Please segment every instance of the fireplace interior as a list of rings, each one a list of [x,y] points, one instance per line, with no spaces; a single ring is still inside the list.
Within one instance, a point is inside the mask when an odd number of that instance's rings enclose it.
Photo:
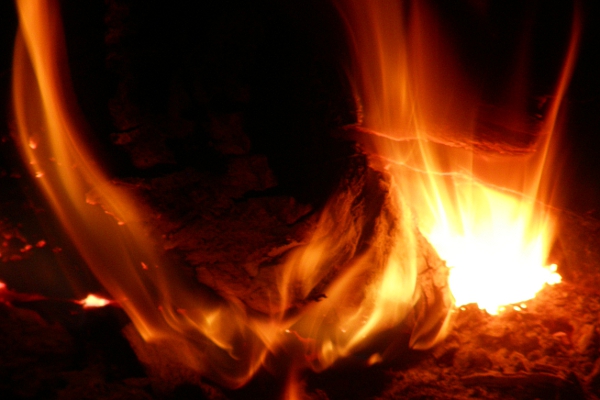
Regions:
[[[337,294],[335,282],[346,277],[345,265],[365,254],[375,267],[383,261],[367,250],[374,241],[394,247],[390,231],[401,231],[401,218],[384,217],[401,208],[389,194],[390,179],[384,170],[374,167],[372,150],[363,138],[373,134],[361,126],[368,104],[359,103],[351,76],[353,51],[344,17],[330,1],[227,1],[203,6],[162,1],[116,0],[89,2],[58,0],[64,26],[69,69],[80,114],[90,128],[81,134],[113,185],[134,198],[144,226],[169,263],[159,267],[172,269],[208,303],[217,304],[224,299],[255,321],[297,319],[328,302],[346,299],[352,307],[370,294],[356,284]],[[189,364],[168,358],[177,345],[147,347],[124,298],[116,299],[72,238],[19,155],[17,131],[12,101],[13,47],[19,22],[13,2],[1,3],[0,64],[1,115],[0,153],[0,397],[13,399],[132,399],[242,399],[259,398],[322,399],[473,398],[506,399],[592,399],[600,397],[600,185],[599,177],[600,81],[596,50],[600,40],[600,11],[593,1],[580,1],[581,30],[577,60],[558,114],[555,201],[547,206],[557,218],[557,235],[547,260],[557,265],[563,282],[547,286],[533,299],[511,305],[495,316],[473,304],[450,307],[446,265],[419,232],[413,242],[423,267],[414,279],[424,295],[398,324],[376,331],[369,340],[329,363],[311,353],[314,343],[297,328],[286,330],[284,344],[270,347],[251,374],[239,380],[237,367],[227,367],[234,378],[218,376],[220,361],[210,361],[205,374],[191,374]],[[569,40],[573,10],[572,4],[509,4],[499,1],[430,4],[456,42],[457,61],[485,95],[476,106],[485,110],[469,143],[459,135],[451,140],[483,157],[514,157],[535,152]],[[324,270],[307,290],[277,291],[278,273],[267,271],[319,230],[323,214],[331,217],[327,257],[319,258]],[[524,114],[506,121],[497,116],[513,115],[503,89],[514,79],[509,63],[526,47],[530,73],[523,92]],[[101,307],[88,306],[82,301],[90,292],[112,301]],[[86,202],[111,212],[101,194],[90,193]],[[174,307],[175,318],[185,319],[194,310]],[[160,269],[157,265],[141,262],[142,270]],[[374,279],[367,270],[355,282]],[[416,7],[410,2],[397,2],[406,11]],[[522,25],[531,30],[525,46]],[[251,349],[255,339],[242,335]]]

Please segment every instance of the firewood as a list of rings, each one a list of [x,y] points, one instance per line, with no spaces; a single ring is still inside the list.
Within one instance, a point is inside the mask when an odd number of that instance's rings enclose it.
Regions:
[[[260,178],[260,174],[269,177],[268,169],[251,171],[247,166],[249,161],[236,160],[228,175],[218,177],[189,170],[184,174],[176,174],[127,185],[137,198],[152,210],[148,215],[156,216],[147,222],[165,238],[165,248],[176,257],[183,258],[190,267],[195,269],[199,282],[213,289],[225,298],[239,300],[252,310],[267,314],[282,313],[277,279],[290,253],[306,245],[314,234],[321,211],[298,203],[293,197],[269,196],[268,187],[275,184],[271,178]],[[291,299],[287,307],[300,308],[308,302],[317,300],[327,292],[327,288],[355,259],[374,245],[380,246],[379,259],[373,259],[373,272],[383,265],[392,245],[390,231],[401,229],[397,220],[403,218],[391,199],[388,177],[369,166],[367,158],[357,148],[353,156],[346,161],[347,170],[333,194],[328,207],[329,218],[338,224],[329,231],[329,240],[337,245],[339,251],[327,255],[312,289]],[[415,311],[415,321],[422,319],[434,308],[439,315],[432,319],[439,322],[444,320],[452,301],[446,284],[447,269],[425,238],[413,227],[413,234],[418,236],[417,249],[419,256],[419,284],[423,295]],[[245,197],[248,191],[253,191],[253,197]],[[244,174],[242,179],[235,178],[240,173]],[[435,332],[440,328],[428,327]]]

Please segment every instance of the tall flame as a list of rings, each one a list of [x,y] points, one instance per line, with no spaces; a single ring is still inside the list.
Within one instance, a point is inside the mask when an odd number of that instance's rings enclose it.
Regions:
[[[451,268],[450,285],[458,305],[474,303],[494,314],[503,305],[530,299],[546,284],[561,281],[555,266],[545,266],[553,236],[554,222],[549,210],[543,205],[552,191],[552,141],[560,105],[573,69],[579,35],[578,17],[576,12],[568,50],[552,101],[544,120],[537,129],[538,139],[533,149],[513,149],[513,156],[475,149],[485,143],[485,134],[473,139],[483,128],[497,131],[491,135],[498,141],[507,140],[507,125],[526,137],[531,130],[524,121],[522,79],[515,79],[512,98],[518,100],[503,110],[483,106],[482,96],[458,64],[453,45],[429,2],[378,1],[367,4],[360,0],[339,1],[339,7],[353,41],[356,67],[354,78],[363,113],[362,125],[369,134],[361,139],[380,162],[381,167],[393,172],[397,190],[415,212],[421,230]],[[524,75],[524,71],[516,70],[515,76]]]
[[[194,287],[170,268],[163,268],[165,263],[141,221],[139,206],[109,180],[95,163],[83,137],[86,127],[80,119],[70,84],[58,4],[55,0],[25,0],[17,2],[20,23],[15,45],[13,67],[13,100],[21,151],[59,218],[92,271],[126,311],[140,334],[148,342],[167,342],[170,356],[179,363],[234,388],[245,382],[259,366],[266,351],[264,344],[245,322],[244,311]],[[144,269],[143,265],[152,265],[157,267]]]

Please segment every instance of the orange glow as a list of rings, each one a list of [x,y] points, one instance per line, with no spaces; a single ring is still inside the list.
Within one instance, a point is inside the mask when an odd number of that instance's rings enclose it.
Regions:
[[[418,235],[411,219],[402,217],[404,206],[393,193],[387,207],[399,215],[388,217],[387,226],[378,226],[379,238],[386,243],[386,252],[375,246],[354,257],[357,250],[343,244],[350,230],[362,230],[366,221],[356,221],[349,203],[340,209],[334,198],[323,212],[319,227],[307,245],[292,250],[283,264],[278,267],[280,300],[271,318],[248,315],[241,304],[220,299],[178,274],[179,269],[161,267],[169,262],[162,257],[163,251],[141,223],[140,205],[112,183],[94,161],[93,154],[84,141],[88,129],[80,119],[70,86],[60,19],[55,0],[17,1],[21,27],[15,43],[13,87],[15,113],[23,157],[82,256],[103,285],[128,314],[148,348],[138,350],[138,356],[145,358],[145,352],[159,351],[164,362],[173,362],[229,387],[239,387],[250,379],[269,354],[283,347],[300,344],[305,350],[291,361],[299,368],[325,369],[340,357],[348,354],[383,330],[395,327],[401,323],[419,300],[416,285]],[[316,284],[334,265],[339,252],[345,252],[352,265],[345,265],[340,277],[328,287],[326,299],[306,306],[300,315],[286,316],[283,311],[292,307],[295,293],[305,298]],[[437,327],[428,327],[413,336],[412,345],[421,348],[429,347],[439,339],[435,334]]]
[[[9,304],[13,302],[24,302],[37,301],[45,299],[43,296],[35,294],[27,294],[19,293],[9,289],[4,282],[0,281],[0,302],[2,303]]]
[[[297,375],[298,375],[297,371],[290,371],[292,372],[288,375],[288,379],[284,394],[283,393],[282,399],[287,400],[302,400],[306,398],[304,388],[302,383]]]
[[[99,297],[95,295],[91,294],[90,294],[84,299],[76,302],[84,307],[82,308],[96,308],[103,307],[110,304],[114,303],[113,301]]]
[[[1,281],[0,282],[0,303],[9,303],[10,299],[9,298],[9,294],[10,294],[5,283]]]
[[[419,227],[451,269],[450,285],[458,306],[474,302],[492,314],[498,312],[500,306],[530,299],[545,285],[560,282],[555,266],[546,266],[546,260],[554,235],[554,222],[549,209],[544,205],[553,190],[551,173],[552,143],[559,108],[573,68],[579,33],[578,21],[574,21],[571,41],[550,107],[538,130],[538,139],[533,148],[514,150],[514,156],[481,150],[485,136],[476,137],[483,121],[487,123],[498,121],[496,139],[506,140],[502,132],[504,125],[517,132],[528,132],[522,117],[525,92],[518,85],[526,71],[516,69],[514,87],[508,89],[517,101],[506,106],[508,110],[497,110],[483,105],[482,96],[460,67],[449,34],[443,31],[438,17],[427,1],[411,3],[409,7],[395,1],[364,2],[360,0],[339,1],[339,9],[344,16],[354,45],[356,69],[353,77],[363,116],[364,137],[358,138],[372,154],[373,163],[393,174],[396,190],[418,220]]]
[[[128,314],[139,334],[149,346],[155,346],[163,351],[164,358],[228,387],[239,387],[252,377],[267,353],[267,342],[277,335],[279,326],[248,320],[244,309],[216,297],[178,274],[177,268],[158,268],[168,262],[161,257],[164,251],[145,229],[138,214],[145,212],[122,190],[113,184],[96,164],[93,153],[86,144],[87,125],[80,118],[71,87],[58,4],[57,0],[18,0],[19,28],[15,43],[13,66],[13,103],[22,157],[41,187],[53,209],[89,267],[103,285]],[[144,269],[144,264],[158,267]]]
[[[551,155],[550,143],[559,106],[557,99],[548,113],[535,153],[514,157],[477,153],[470,148],[452,147],[447,144],[466,141],[454,136],[453,128],[462,132],[471,130],[478,111],[476,96],[455,64],[432,15],[416,1],[405,28],[397,1],[346,1],[339,5],[355,43],[357,71],[354,81],[363,106],[365,135],[360,139],[372,156],[372,163],[393,176],[385,209],[392,214],[374,228],[378,242],[359,249],[347,236],[364,229],[365,221],[357,221],[349,202],[332,198],[322,211],[316,231],[306,244],[295,247],[276,269],[279,297],[270,316],[254,316],[239,302],[222,299],[181,275],[178,267],[169,265],[160,242],[143,224],[145,209],[100,170],[84,137],[90,131],[80,116],[70,85],[58,0],[17,0],[20,26],[14,51],[13,102],[22,156],[86,263],[112,297],[126,311],[146,347],[135,348],[140,359],[177,366],[234,389],[246,383],[271,355],[293,348],[291,359],[289,398],[300,397],[301,386],[295,372],[307,367],[319,372],[354,351],[368,347],[377,335],[402,324],[423,295],[418,289],[419,249],[424,244],[414,220],[451,268],[450,283],[458,304],[474,302],[494,313],[499,304],[516,303],[531,297],[546,283],[560,280],[544,263],[553,234],[553,221],[542,203],[549,182],[545,167]],[[418,321],[410,339],[410,346],[421,350],[435,345],[446,334],[451,304],[443,305],[435,327],[428,321]],[[341,272],[327,287],[326,298],[306,305],[295,315],[287,313],[298,298],[306,299],[321,279],[335,267]],[[574,59],[575,37],[555,96],[559,100],[565,89]],[[377,349],[365,363],[371,365],[383,361],[387,352]],[[488,299],[492,287],[515,296]],[[336,266],[338,254],[347,254],[348,265]],[[434,65],[445,64],[443,86]],[[512,289],[517,281],[527,284],[522,293]],[[499,282],[507,278],[510,290]]]

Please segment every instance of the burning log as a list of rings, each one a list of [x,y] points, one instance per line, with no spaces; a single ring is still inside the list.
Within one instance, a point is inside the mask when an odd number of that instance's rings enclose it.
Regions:
[[[248,52],[226,54],[202,40],[185,48],[163,53],[189,62],[182,64],[184,72],[173,70],[149,83],[142,70],[151,61],[157,69],[166,61],[161,53],[146,54],[127,44],[143,38],[150,20],[160,17],[151,11],[144,20],[136,22],[135,4],[113,3],[109,11],[109,63],[121,78],[117,94],[112,101],[111,115],[121,132],[113,135],[114,142],[128,151],[136,168],[164,171],[163,176],[119,181],[142,203],[148,206],[148,224],[164,237],[165,249],[191,267],[197,280],[228,300],[241,303],[251,311],[273,316],[283,313],[298,313],[304,306],[327,296],[329,287],[374,246],[380,247],[372,257],[372,271],[364,275],[365,287],[378,276],[396,246],[394,235],[400,232],[417,238],[405,243],[418,254],[419,301],[411,323],[422,327],[417,337],[428,337],[418,345],[425,347],[434,341],[447,316],[451,296],[445,284],[447,273],[443,263],[414,225],[402,221],[410,218],[389,192],[390,177],[372,169],[363,153],[349,141],[331,138],[331,127],[353,119],[352,95],[331,66],[317,62],[323,55],[321,45],[316,46],[318,53],[292,40],[292,48],[280,47],[279,42],[260,35],[261,29],[271,29],[271,21],[244,8],[244,15],[255,15],[251,21],[235,13],[222,18],[237,21],[236,30],[224,32],[222,26],[207,22],[205,28],[216,42],[229,46],[234,39],[246,43]],[[322,235],[333,245],[319,261],[314,277],[288,283],[292,288],[282,290],[280,281],[289,254],[302,252],[314,235]],[[262,60],[263,52],[298,52],[305,60],[307,72],[298,67],[288,76],[287,67],[276,71]],[[167,88],[168,107],[160,106],[157,112],[152,105],[158,98],[138,98],[148,84]],[[305,95],[293,105],[286,100],[290,93]],[[185,117],[192,108],[207,120]],[[248,81],[242,70],[253,68],[254,81]],[[363,289],[356,288],[357,305],[364,296]],[[309,93],[299,89],[293,81],[310,88]],[[322,219],[329,219],[327,228],[317,226]],[[329,77],[327,81],[313,80],[314,75]],[[229,82],[223,88],[210,80]],[[271,109],[279,110],[281,115],[264,112]],[[282,130],[289,139],[281,139],[278,130]],[[283,30],[293,39],[297,33]],[[270,88],[279,96],[263,91]],[[269,82],[262,78],[268,72]]]
[[[160,355],[149,367],[151,371],[175,364],[189,380],[207,378],[234,389],[248,381],[271,353],[286,346],[286,334],[291,332],[307,348],[305,357],[292,361],[294,368],[325,369],[382,331],[406,324],[412,333],[410,346],[428,349],[444,336],[453,299],[447,287],[447,268],[419,233],[416,224],[390,178],[372,168],[358,149],[324,134],[324,126],[306,131],[317,140],[299,153],[294,149],[287,154],[309,155],[322,144],[316,166],[334,165],[320,176],[314,175],[314,162],[296,165],[282,159],[272,174],[269,166],[277,163],[278,148],[263,155],[241,146],[218,146],[221,169],[193,164],[161,177],[128,180],[128,184],[115,185],[96,164],[81,133],[83,126],[71,113],[71,92],[62,83],[64,52],[60,17],[41,12],[57,3],[47,2],[33,4],[18,3],[22,26],[15,45],[15,116],[24,153],[37,177],[50,184],[42,186],[69,234],[93,272],[128,314],[149,350],[157,349]],[[195,268],[194,274],[204,286],[189,281],[187,274],[163,254],[166,248],[184,255],[184,260]],[[234,141],[243,136],[236,124],[226,126],[236,134],[223,136]],[[54,48],[41,47],[40,33],[50,35]],[[25,101],[30,85],[37,86],[36,101]],[[304,177],[296,188],[284,187],[296,176]],[[302,197],[304,190],[318,177],[320,184]],[[33,111],[46,117],[39,121],[27,118]],[[271,189],[283,189],[283,195],[269,195]],[[180,205],[180,196],[188,196],[191,200]],[[175,378],[157,373],[168,382]],[[373,353],[372,361],[382,357]]]
[[[378,198],[385,189],[369,183],[375,181],[364,160],[348,163],[354,157],[364,157],[342,141],[330,139],[328,126],[353,121],[355,113],[348,89],[334,78],[324,82],[311,79],[314,75],[331,77],[330,67],[316,62],[321,55],[299,47],[292,50],[311,62],[302,61],[308,72],[298,67],[292,77],[273,70],[261,60],[262,52],[291,51],[260,35],[261,29],[272,28],[260,15],[245,19],[235,12],[227,17],[238,22],[236,30],[227,33],[218,25],[208,23],[205,28],[218,44],[229,47],[234,39],[247,45],[247,52],[225,54],[203,40],[182,49],[162,49],[176,60],[169,60],[160,52],[148,54],[127,44],[143,38],[151,23],[142,20],[128,26],[124,21],[136,20],[135,4],[111,6],[108,20],[111,28],[107,40],[111,47],[110,64],[120,77],[118,92],[112,102],[112,116],[120,132],[113,135],[114,142],[130,152],[135,167],[167,172],[161,177],[132,181],[135,191],[158,217],[151,222],[166,237],[165,246],[192,266],[197,279],[224,297],[240,301],[252,310],[271,315],[297,308],[326,294],[326,288],[367,242],[377,243],[382,235],[363,222],[340,226],[356,233],[354,238],[344,238],[350,245],[328,261],[333,272],[323,271],[320,282],[312,282],[309,289],[299,290],[282,304],[276,283],[281,260],[313,235],[321,207],[328,197],[343,210],[356,201],[374,209],[368,212],[373,225],[389,218],[390,204]],[[541,129],[539,117],[521,114],[516,118],[504,118],[515,112],[488,105],[478,108],[478,126],[475,137],[466,134],[471,122],[432,128],[432,132],[441,142],[498,153],[520,154],[531,152]],[[290,92],[303,94],[301,111],[286,100]],[[165,61],[177,64],[177,60],[187,60],[177,72],[172,66],[164,67]],[[311,89],[309,93],[289,84],[294,79]],[[143,71],[150,64],[155,81],[150,81]],[[356,221],[368,218],[359,206]],[[278,129],[293,139],[280,140]],[[262,111],[273,108],[281,112],[282,116]],[[251,66],[255,81],[245,78]],[[257,82],[279,95],[275,97],[263,87],[255,87]],[[153,74],[161,67],[169,71],[163,75]],[[158,89],[165,98],[159,98],[149,87]],[[263,78],[264,68],[269,74],[270,84]],[[326,116],[315,123],[312,115]],[[165,36],[173,39],[174,32],[164,31]],[[341,232],[331,232],[333,238],[342,237]],[[219,86],[210,80],[228,82]],[[197,116],[187,117],[192,109]],[[298,145],[292,150],[285,144]],[[143,93],[152,95],[140,100]],[[157,16],[149,12],[150,21]],[[181,169],[174,174],[168,169]],[[158,26],[165,22],[157,19]]]
[[[277,281],[287,255],[308,243],[316,233],[319,218],[327,218],[332,226],[319,234],[331,241],[335,248],[327,252],[319,268],[318,277],[308,291],[292,290],[292,296],[286,307],[297,308],[310,301],[317,301],[327,293],[327,287],[346,270],[347,266],[374,246],[378,246],[380,254],[372,262],[374,272],[377,265],[383,263],[394,246],[395,233],[402,224],[389,189],[389,178],[369,166],[365,155],[356,150],[345,162],[347,170],[324,212],[313,210],[311,206],[299,204],[292,196],[269,196],[268,188],[276,184],[262,157],[232,160],[227,176],[216,177],[189,170],[163,177],[126,185],[143,204],[149,204],[151,219],[147,224],[156,228],[165,237],[164,248],[183,259],[194,269],[198,280],[226,298],[240,301],[255,311],[271,315],[283,312]],[[446,271],[436,253],[422,236],[418,235],[416,246],[421,255],[418,270],[431,302],[437,290],[445,290]],[[255,173],[248,166],[248,162],[253,162]],[[246,197],[251,190],[254,195]],[[442,297],[450,298],[447,292]]]
[[[408,282],[388,282],[406,291],[410,310],[401,321],[405,332],[413,332],[410,345],[415,348],[428,348],[438,342],[445,332],[453,299],[447,284],[448,269],[428,242],[417,230],[407,209],[403,209],[390,189],[389,177],[369,166],[365,155],[348,143],[355,151],[345,162],[347,170],[325,208],[320,210],[298,204],[292,197],[272,196],[251,184],[262,180],[245,170],[243,175],[251,178],[238,180],[240,158],[234,159],[228,175],[218,177],[203,175],[187,170],[183,180],[178,173],[125,185],[138,201],[151,211],[144,214],[153,217],[143,223],[162,233],[167,251],[193,269],[198,281],[233,303],[243,305],[247,312],[265,314],[272,318],[300,316],[316,302],[333,304],[343,316],[345,309],[360,309],[363,304],[374,302],[371,286],[385,278],[390,259],[400,258],[400,263],[411,263],[410,254],[416,254],[416,275],[413,279],[402,264],[394,265],[400,277],[405,276]],[[187,382],[201,383],[192,372],[185,372],[185,366],[165,356],[163,348],[142,342],[135,332],[130,330],[127,334],[142,361],[163,388]],[[365,265],[343,290],[342,295],[331,295],[339,281],[354,273],[358,262]],[[310,273],[300,270],[289,278],[291,263],[298,263]],[[293,259],[308,255],[314,264],[304,264]],[[190,201],[182,202],[179,193],[188,193]],[[244,196],[244,188],[255,191],[250,198]],[[258,169],[258,175],[271,176],[268,170]],[[177,200],[177,207],[169,208],[164,205],[174,204],[171,195]]]

